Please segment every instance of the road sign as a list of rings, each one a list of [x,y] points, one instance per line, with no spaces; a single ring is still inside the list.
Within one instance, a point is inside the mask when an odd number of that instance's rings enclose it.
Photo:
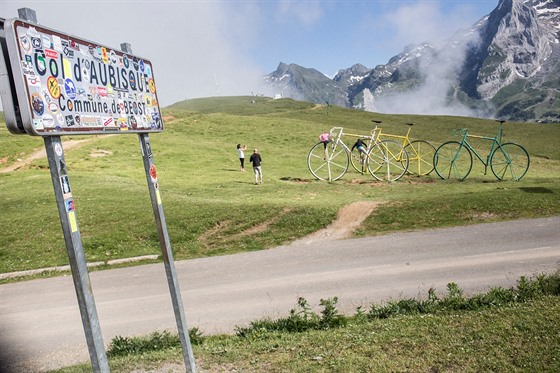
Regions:
[[[13,105],[16,115],[5,116],[9,132],[43,136],[74,134],[135,133],[161,132],[163,128],[152,64],[149,60],[19,19],[4,20],[5,51],[3,46],[3,58],[2,75],[12,75],[10,80],[3,76],[3,84],[10,84],[10,89],[1,89],[3,105]]]

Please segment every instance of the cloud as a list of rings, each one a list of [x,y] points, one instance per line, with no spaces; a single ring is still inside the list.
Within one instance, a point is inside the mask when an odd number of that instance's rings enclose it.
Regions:
[[[205,96],[249,94],[257,90],[264,74],[256,67],[252,63],[244,51],[250,48],[256,25],[252,22],[256,10],[238,3],[236,7],[230,7],[222,3],[205,3],[204,6],[189,5],[184,13],[173,15],[172,21],[176,23],[171,31],[166,49],[172,55],[167,57],[161,63],[173,66],[162,66],[175,72],[164,81],[167,86],[163,88],[172,92],[172,96],[177,97],[176,92],[184,92],[180,99]]]
[[[169,92],[168,97],[176,97],[180,100],[197,97],[224,95],[244,95],[257,90],[264,74],[255,66],[245,52],[251,46],[256,25],[252,20],[256,18],[256,10],[249,4],[245,5],[236,2],[234,6],[218,2],[190,3],[181,3],[177,11],[170,14],[166,22],[169,26],[169,31],[165,33],[165,40],[161,40],[159,45],[152,44],[149,48],[157,48],[159,53],[154,54],[154,63],[165,75],[155,75],[162,93]],[[171,99],[165,99],[163,104],[170,104]],[[157,5],[154,5],[152,11],[157,12]]]
[[[323,17],[323,10],[321,2],[316,1],[312,2],[308,1],[303,1],[281,0],[278,5],[278,9],[277,18],[284,20],[295,20],[307,27],[314,25]]]
[[[437,1],[373,1],[369,2],[307,1],[282,0],[278,1],[220,1],[163,0],[159,1],[102,0],[95,2],[88,0],[2,0],[0,4],[0,17],[9,18],[16,17],[18,8],[29,7],[35,10],[40,24],[114,48],[119,48],[122,42],[131,43],[134,54],[148,59],[153,63],[160,105],[165,106],[184,99],[220,95],[244,95],[252,92],[265,93],[261,78],[270,72],[278,62],[296,63],[326,71],[333,70],[321,67],[321,61],[341,61],[340,56],[349,56],[358,53],[368,56],[372,49],[363,45],[376,46],[380,44],[392,54],[396,46],[436,38],[440,35],[448,35],[465,21],[459,22],[459,5],[455,5],[458,16],[445,15],[444,8],[451,2]],[[351,31],[370,12],[379,15],[357,31]],[[351,56],[351,64],[358,62],[371,65],[366,56],[354,62]],[[346,66],[335,66],[336,70]],[[378,10],[383,3],[383,11]]]
[[[403,6],[387,17],[397,30],[395,38],[405,40],[411,43],[418,44],[426,42],[434,46],[437,50],[435,54],[429,58],[424,58],[420,63],[420,73],[423,79],[420,85],[404,92],[392,91],[377,97],[375,92],[368,96],[366,106],[368,110],[390,113],[457,115],[479,115],[461,103],[450,100],[449,94],[455,92],[457,87],[458,77],[465,62],[467,51],[475,44],[479,43],[479,36],[475,34],[467,34],[459,36],[454,39],[443,40],[458,31],[461,26],[468,26],[454,20],[461,17],[465,9],[457,9],[455,13],[443,14],[437,2],[419,1],[413,5]]]
[[[393,42],[397,45],[417,44],[426,41],[432,41],[441,40],[448,37],[456,31],[461,28],[469,27],[472,23],[470,14],[473,12],[473,8],[467,4],[449,5],[442,1],[436,1],[420,0],[407,5],[400,6],[396,10],[387,12],[383,19],[387,27],[393,30]]]
[[[158,2],[102,1],[95,3],[77,0],[64,6],[54,7],[54,1],[35,2],[11,1],[3,2],[0,16],[7,18],[17,17],[17,8],[30,7],[36,11],[39,24],[65,33],[74,35],[118,50],[121,43],[128,42],[132,45],[133,54],[148,59],[153,65],[160,106],[166,106],[178,101],[191,98],[221,95],[242,95],[260,91],[264,74],[254,63],[247,52],[254,47],[260,17],[258,4],[251,2],[162,1]]]

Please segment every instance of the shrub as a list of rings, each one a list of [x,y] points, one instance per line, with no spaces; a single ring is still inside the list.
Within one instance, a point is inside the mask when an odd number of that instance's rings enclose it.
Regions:
[[[539,275],[532,279],[521,277],[517,284],[517,288],[507,289],[500,287],[492,288],[486,293],[475,295],[470,298],[465,298],[462,290],[456,283],[450,283],[447,285],[448,295],[440,299],[437,297],[433,288],[429,289],[428,294],[428,299],[424,301],[412,299],[407,299],[396,301],[391,301],[382,306],[376,305],[370,305],[370,311],[365,315],[370,319],[383,319],[399,315],[423,314],[441,311],[470,310],[478,310],[485,307],[502,306],[516,302],[525,302],[540,296],[560,296],[560,270],[553,274],[549,275],[543,274]],[[362,310],[359,316],[363,316]]]
[[[338,297],[334,297],[326,300],[320,299],[320,305],[324,307],[323,311],[321,312],[322,316],[319,323],[321,329],[324,329],[340,327],[347,325],[347,318],[339,313],[338,309],[336,308],[336,304],[338,301]]]
[[[325,308],[321,311],[321,316],[316,314],[309,305],[306,299],[299,297],[298,302],[299,309],[291,309],[288,317],[275,320],[267,319],[263,319],[251,322],[249,327],[236,327],[236,335],[242,337],[254,337],[261,336],[269,332],[287,332],[292,333],[303,332],[309,330],[321,330],[341,327],[347,325],[347,319],[344,315],[340,315],[335,303],[339,302],[337,297],[326,299],[321,299],[319,304]]]
[[[152,333],[147,337],[126,337],[118,336],[113,339],[106,354],[110,357],[138,354],[142,354],[151,351],[166,349],[177,346],[180,346],[180,342],[177,335],[172,335],[168,330],[163,332],[156,332]]]
[[[500,287],[492,288],[488,292],[465,298],[463,291],[456,283],[447,284],[447,295],[440,299],[433,288],[428,289],[428,296],[427,300],[405,299],[397,301],[391,301],[384,305],[371,305],[369,311],[365,312],[362,307],[358,307],[354,320],[360,322],[369,319],[383,319],[400,315],[407,315],[464,310],[478,310],[482,308],[502,306],[518,302],[526,302],[541,296],[560,296],[560,270],[551,275],[542,274],[530,279],[524,277],[520,278],[515,288],[507,289]],[[319,305],[324,308],[319,314],[315,313],[305,298],[299,297],[297,301],[298,307],[291,310],[288,317],[275,320],[265,319],[251,322],[249,327],[244,328],[236,327],[236,335],[240,337],[257,339],[266,337],[269,332],[284,332],[293,333],[342,327],[347,325],[349,319],[340,313],[336,307],[338,297],[321,299]],[[181,347],[180,340],[176,334],[165,332],[155,332],[146,337],[114,337],[106,354],[110,357],[130,355],[140,355],[148,352]],[[190,344],[197,345],[203,343],[204,337],[198,328],[189,329]]]
[[[137,337],[126,337],[118,336],[112,339],[107,352],[108,357],[132,355],[140,355],[148,352],[181,347],[180,337],[176,334],[172,334],[168,331],[164,331],[162,332],[152,332],[149,336]],[[198,328],[193,328],[189,330],[190,343],[195,345],[204,343],[202,334]]]

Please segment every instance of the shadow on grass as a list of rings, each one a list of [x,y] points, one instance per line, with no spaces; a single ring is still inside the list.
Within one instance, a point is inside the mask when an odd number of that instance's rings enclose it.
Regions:
[[[552,190],[544,187],[520,187],[519,189],[524,192],[529,193],[538,193],[542,194],[549,193],[547,194],[554,193]]]

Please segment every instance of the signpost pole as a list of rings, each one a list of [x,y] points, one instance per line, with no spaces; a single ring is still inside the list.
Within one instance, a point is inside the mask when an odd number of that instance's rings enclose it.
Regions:
[[[195,373],[196,369],[195,362],[185,315],[171,247],[159,188],[155,166],[148,133],[139,133],[138,137],[141,148],[146,177],[154,215],[168,283],[174,311],[185,364],[187,373]],[[121,43],[121,51],[132,54],[132,46],[128,43]]]
[[[48,136],[44,138],[45,147],[61,223],[79,307],[93,371],[97,373],[106,373],[110,372],[105,350],[89,276],[73,199],[60,136]]]
[[[144,166],[155,219],[169,288],[176,320],[177,326],[182,348],[183,356],[187,373],[196,373],[195,363],[187,325],[174,262],[173,255],[167,229],[157,177],[149,138],[149,134],[145,133],[138,134],[139,140],[141,146]]]

